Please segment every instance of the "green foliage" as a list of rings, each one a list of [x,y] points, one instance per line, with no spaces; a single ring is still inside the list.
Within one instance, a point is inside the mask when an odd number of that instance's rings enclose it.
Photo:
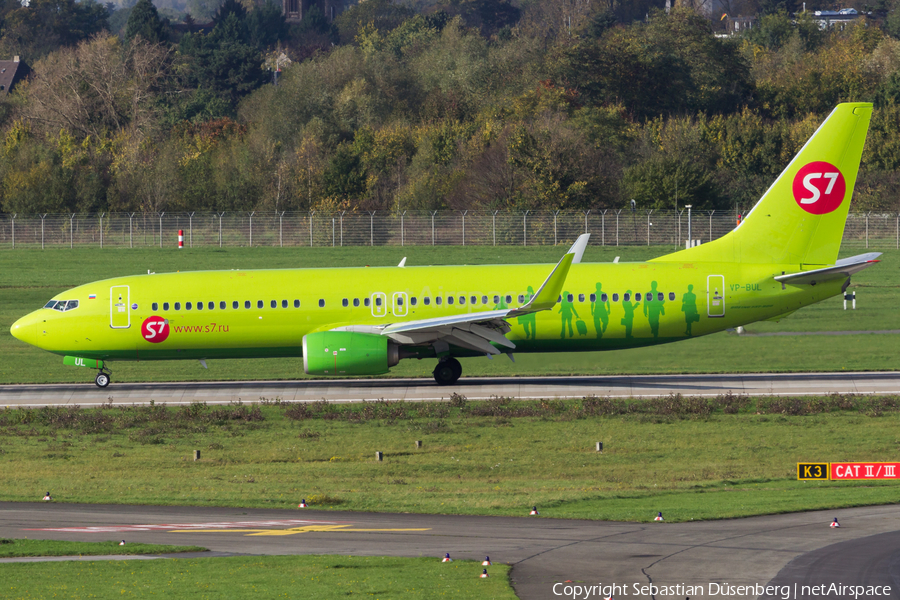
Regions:
[[[71,46],[108,28],[107,20],[109,16],[109,12],[105,5],[92,0],[77,1],[73,0],[30,0],[27,6],[15,1],[6,2],[0,5],[0,22],[2,22],[2,37],[0,37],[0,47],[5,55],[19,54],[26,60],[34,61],[63,46]]]
[[[125,40],[130,41],[136,36],[140,36],[149,43],[159,43],[168,40],[168,34],[166,24],[161,20],[155,7],[150,0],[139,0],[130,11],[125,31]]]

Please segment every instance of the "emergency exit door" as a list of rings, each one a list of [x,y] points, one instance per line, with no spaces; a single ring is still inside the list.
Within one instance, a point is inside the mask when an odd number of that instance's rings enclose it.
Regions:
[[[110,288],[110,324],[111,328],[130,328],[130,291],[129,286],[114,286]]]
[[[709,275],[707,281],[708,317],[725,317],[724,276],[720,275]]]

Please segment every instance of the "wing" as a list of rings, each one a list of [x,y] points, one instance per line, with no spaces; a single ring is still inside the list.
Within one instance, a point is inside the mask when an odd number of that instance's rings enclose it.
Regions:
[[[381,326],[347,326],[335,328],[340,331],[353,331],[385,335],[400,344],[407,345],[433,344],[438,354],[448,351],[450,345],[490,355],[502,353],[494,344],[510,350],[515,349],[515,344],[504,336],[511,330],[505,319],[551,309],[557,304],[571,265],[580,262],[591,234],[582,234],[551,272],[529,302],[519,308],[494,310],[388,324]]]

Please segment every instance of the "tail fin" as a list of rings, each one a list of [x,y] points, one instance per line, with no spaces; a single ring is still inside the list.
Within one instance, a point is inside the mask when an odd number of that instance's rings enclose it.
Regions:
[[[837,259],[872,111],[870,103],[846,103],[838,105],[734,231],[710,243],[661,257],[656,261],[698,261],[828,265],[834,264]]]

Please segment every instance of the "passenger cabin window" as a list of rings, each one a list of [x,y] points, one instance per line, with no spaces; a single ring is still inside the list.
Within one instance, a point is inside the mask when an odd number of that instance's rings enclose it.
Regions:
[[[271,300],[270,303],[270,307],[273,309],[277,308],[277,301],[275,300]]]
[[[674,301],[676,299],[676,295],[674,292],[670,292],[668,296],[670,301]]]
[[[573,303],[574,298],[573,294],[567,294],[567,301],[571,303],[572,301]]]
[[[157,311],[158,309],[158,303],[154,302],[151,305],[151,307],[153,311]]]
[[[477,296],[471,296],[470,299],[470,304],[477,304]]]
[[[397,296],[396,301],[398,306],[402,306],[403,304],[403,297],[401,296]]]
[[[226,302],[224,301],[220,301],[219,308],[223,310],[227,309],[226,308]]]
[[[186,302],[185,305],[185,310],[191,310],[192,308],[192,303],[190,302]]]
[[[410,299],[410,303],[412,306],[416,306],[417,304],[417,298],[415,297],[411,297]]]
[[[181,303],[179,302],[175,302],[174,305],[174,310],[177,310],[175,311],[181,310]]]
[[[664,295],[662,292],[658,292],[657,295],[657,300],[659,301],[663,301],[664,299]]]
[[[612,296],[612,301],[614,302],[618,302],[619,300],[619,294],[617,293],[613,293]]]
[[[295,299],[294,302],[294,308],[300,308],[300,301],[299,299]]]
[[[608,301],[608,297],[606,293],[602,293],[601,296],[601,302],[605,302],[604,303]]]
[[[584,302],[585,300],[585,295],[583,294],[579,294],[578,297],[578,301],[580,302]]]
[[[382,304],[382,298],[379,296],[375,298],[375,304],[380,307]]]
[[[448,296],[447,299],[447,303],[448,305],[452,305],[454,302],[454,297],[452,296]]]
[[[500,302],[500,298],[498,295],[494,295],[493,298],[493,303],[495,304],[499,304]]]
[[[512,301],[512,296],[510,295],[506,295],[505,299],[507,304],[510,304]]]
[[[281,303],[282,308],[288,308],[288,301],[285,299],[283,299]]]
[[[244,304],[244,308],[246,309],[250,309],[251,307],[251,302],[249,301],[245,301]]]
[[[365,307],[369,307],[370,305],[370,298],[365,298],[363,302]]]
[[[359,299],[358,298],[354,298],[353,301],[353,306],[355,307],[359,307],[360,303]]]
[[[486,296],[482,296],[481,301],[482,304],[486,305],[488,302],[488,297]]]
[[[438,296],[435,299],[436,306],[437,305],[441,305],[442,303],[442,297]]]
[[[465,305],[466,301],[466,300],[465,296],[460,296],[459,299],[459,304],[461,305]]]
[[[627,302],[631,300],[631,296],[629,293],[625,293],[623,296],[623,301]]]
[[[163,309],[164,311],[168,311],[170,307],[169,303],[168,302],[164,302],[163,305]]]
[[[232,308],[234,309],[238,309],[239,307],[239,302],[237,301],[233,301],[232,304]]]
[[[324,299],[319,299],[318,304],[318,305],[320,308],[325,307],[325,301]]]
[[[342,305],[343,307],[347,307],[349,306],[349,302],[347,298],[343,298],[345,299],[342,299]]]
[[[524,295],[520,294],[518,296],[518,302],[521,304],[525,303],[524,302]]]
[[[428,296],[424,297],[423,301],[426,306],[430,305],[431,301],[430,297],[426,297]]]
[[[589,296],[590,302],[596,302],[596,294],[592,293]]]
[[[636,301],[640,301],[641,299],[641,293],[636,293],[635,295],[635,299]]]
[[[204,305],[203,306],[203,302],[197,302],[197,310],[202,310]]]
[[[257,303],[257,307],[258,309],[262,309],[264,307],[264,303],[262,300],[258,300]]]

